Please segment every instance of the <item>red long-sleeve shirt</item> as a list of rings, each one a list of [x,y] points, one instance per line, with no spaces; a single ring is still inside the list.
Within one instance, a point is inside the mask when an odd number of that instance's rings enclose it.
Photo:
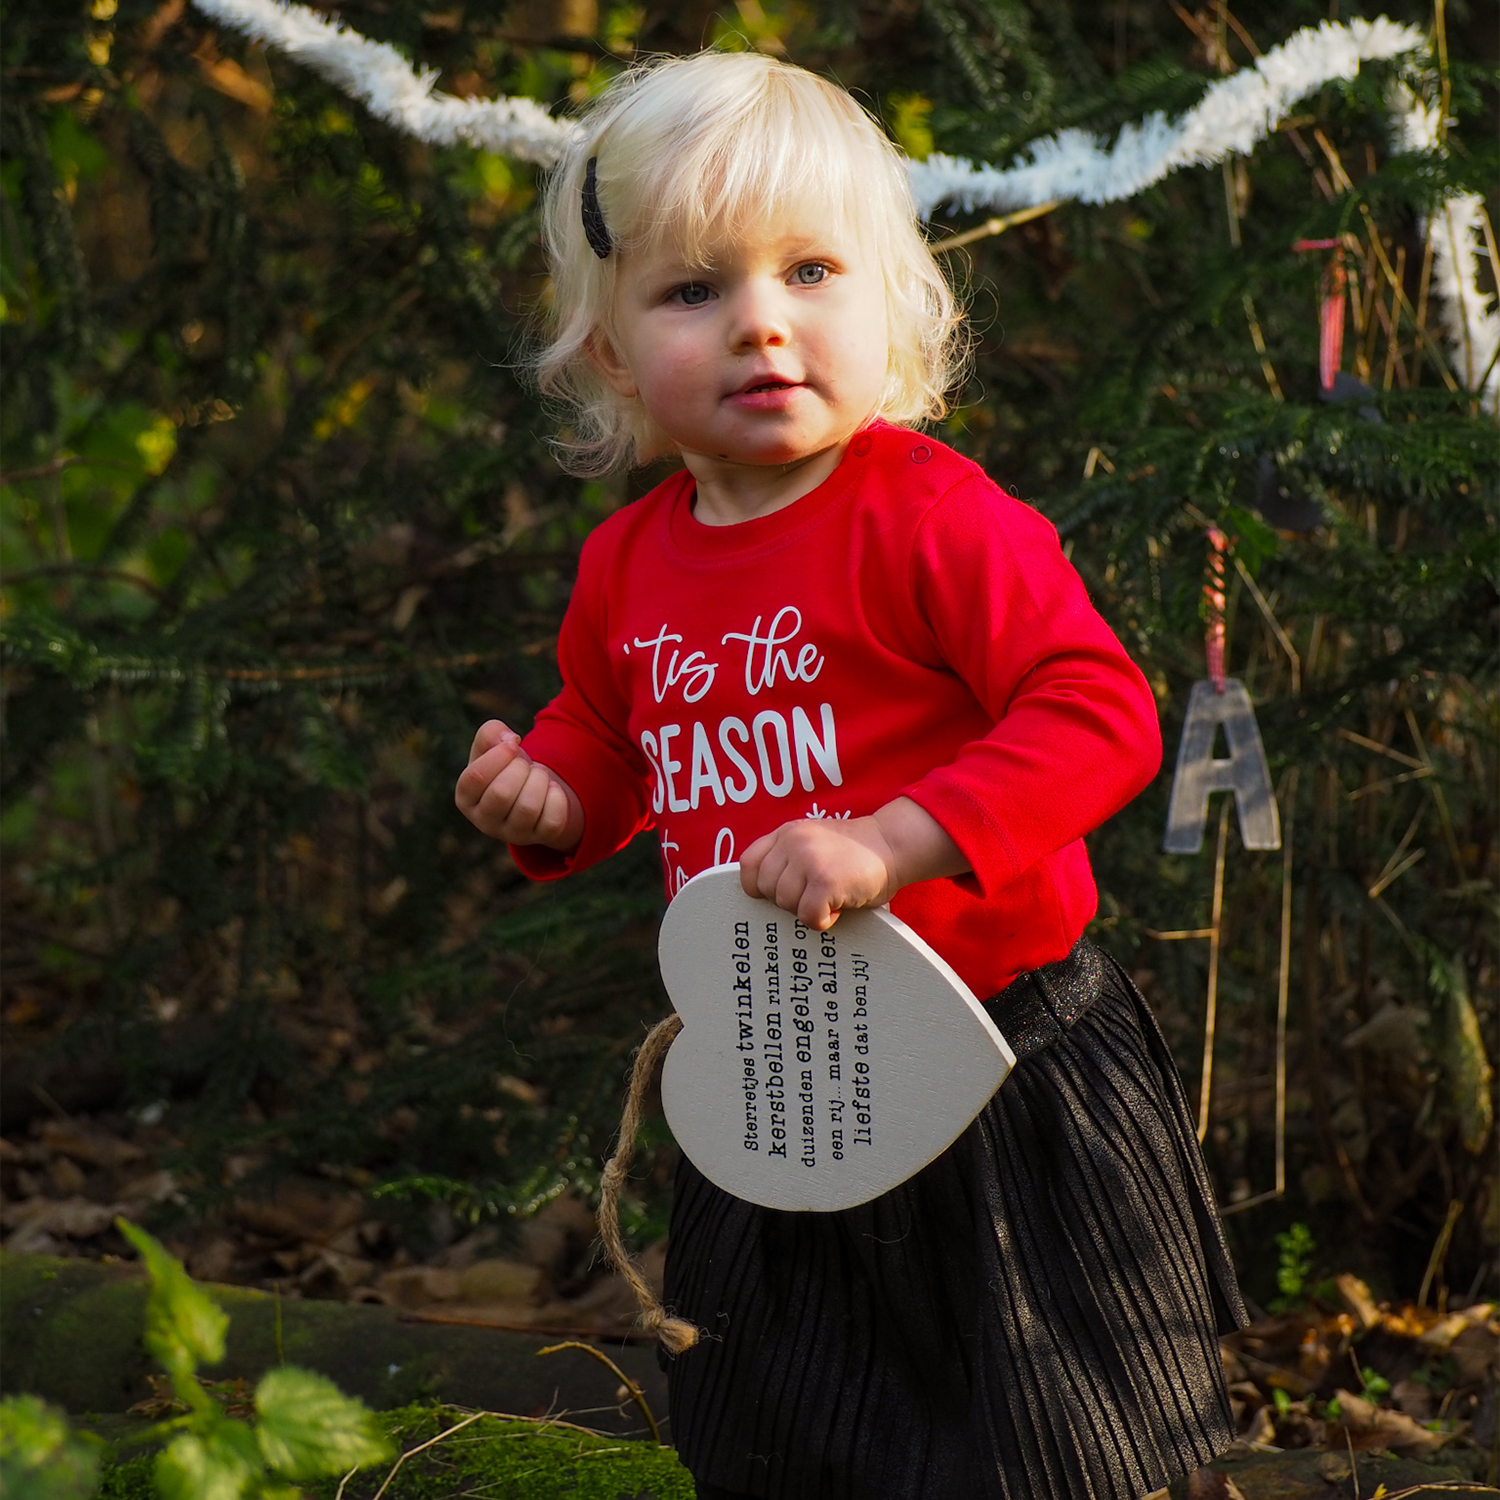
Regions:
[[[1024,970],[1064,957],[1095,911],[1097,897],[1082,837],[1138,793],[1159,769],[1161,746],[1154,701],[1144,679],[1092,605],[1045,518],[1002,492],[977,466],[930,438],[880,422],[856,436],[833,476],[778,513],[722,528],[693,519],[691,475],[680,473],[606,520],[586,541],[558,647],[564,687],[524,739],[526,751],[566,780],[584,805],[585,834],[570,857],[535,846],[514,849],[519,866],[535,879],[552,878],[602,860],[647,826],[658,831],[669,895],[698,870],[734,859],[752,840],[795,817],[864,816],[900,794],[927,809],[964,852],[973,874],[911,885],[891,905],[984,998]]]

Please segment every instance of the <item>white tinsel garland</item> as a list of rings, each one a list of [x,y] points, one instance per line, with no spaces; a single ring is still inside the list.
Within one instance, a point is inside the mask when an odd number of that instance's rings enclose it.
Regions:
[[[1331,80],[1355,77],[1362,61],[1388,59],[1424,46],[1424,37],[1417,29],[1381,18],[1301,29],[1247,68],[1211,84],[1198,104],[1175,122],[1158,112],[1122,129],[1110,148],[1084,130],[1068,129],[1030,146],[1026,163],[1001,169],[935,153],[911,168],[914,195],[924,216],[946,202],[967,209],[1015,210],[1061,199],[1097,204],[1128,199],[1181,167],[1216,163],[1231,153],[1247,153],[1269,134],[1299,100]]]
[[[1175,122],[1158,112],[1122,129],[1111,146],[1083,130],[1069,129],[1032,145],[1022,161],[1005,169],[938,154],[909,165],[914,196],[924,217],[945,203],[966,209],[1012,210],[1064,199],[1096,204],[1127,199],[1182,167],[1215,163],[1231,153],[1247,153],[1270,133],[1299,100],[1331,80],[1355,77],[1362,61],[1387,60],[1426,45],[1421,31],[1382,17],[1302,29],[1242,71],[1210,84],[1200,102]],[[202,13],[300,61],[364,104],[376,116],[416,138],[438,146],[462,143],[546,166],[554,165],[579,127],[556,119],[530,98],[462,99],[434,92],[435,72],[416,72],[399,52],[301,6],[269,0],[192,0]],[[1431,226],[1435,288],[1442,301],[1445,330],[1458,355],[1459,371],[1471,389],[1483,379],[1485,407],[1500,410],[1500,374],[1492,363],[1500,339],[1500,315],[1478,288],[1482,198],[1470,193],[1447,201]],[[1410,151],[1436,150],[1442,137],[1437,113],[1402,83],[1391,98],[1398,148]]]
[[[546,166],[554,164],[579,127],[554,119],[539,103],[524,96],[475,101],[434,93],[435,71],[416,72],[393,46],[371,40],[300,5],[275,3],[271,0],[194,0],[195,6],[207,16],[263,44],[282,50],[366,105],[373,114],[414,137],[438,146],[464,143]]]
[[[1479,253],[1485,250],[1482,195],[1461,194],[1445,201],[1426,228],[1432,246],[1433,286],[1438,294],[1445,334],[1455,353],[1458,376],[1471,391],[1483,384],[1481,403],[1493,415],[1500,415],[1500,365],[1495,358],[1500,347],[1500,309],[1479,289]],[[1390,95],[1394,142],[1398,150],[1416,153],[1443,149],[1443,122],[1440,108],[1418,96],[1406,82],[1397,82]]]

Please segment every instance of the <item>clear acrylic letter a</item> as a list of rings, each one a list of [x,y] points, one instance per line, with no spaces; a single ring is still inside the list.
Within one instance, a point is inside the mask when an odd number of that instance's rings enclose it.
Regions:
[[[1235,795],[1242,843],[1248,849],[1277,850],[1281,843],[1278,811],[1272,790],[1265,752],[1249,697],[1241,681],[1227,678],[1220,693],[1211,681],[1199,681],[1192,689],[1178,755],[1163,849],[1173,853],[1195,853],[1201,848],[1210,795],[1217,791],[1230,791]],[[1230,754],[1225,759],[1212,756],[1217,725],[1224,726]]]

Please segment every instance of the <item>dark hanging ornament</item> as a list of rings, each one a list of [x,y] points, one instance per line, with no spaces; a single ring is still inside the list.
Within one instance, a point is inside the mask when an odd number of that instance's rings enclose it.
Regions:
[[[1335,239],[1295,241],[1293,252],[1331,252],[1320,287],[1319,318],[1319,394],[1324,403],[1357,402],[1357,414],[1363,421],[1380,424],[1382,418],[1374,400],[1376,393],[1369,385],[1341,369],[1347,289],[1343,241]],[[1273,455],[1266,453],[1260,457],[1255,504],[1263,519],[1278,530],[1307,533],[1327,524],[1328,519],[1319,504],[1298,494],[1288,484]]]
[[[587,241],[598,258],[605,259],[612,253],[613,245],[598,198],[596,177],[597,157],[590,157],[586,164],[581,203],[582,223]]]

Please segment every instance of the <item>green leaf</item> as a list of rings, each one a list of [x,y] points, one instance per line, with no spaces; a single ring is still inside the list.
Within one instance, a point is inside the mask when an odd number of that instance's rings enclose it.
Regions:
[[[257,1388],[255,1402],[259,1417],[257,1432],[261,1450],[273,1470],[300,1479],[343,1473],[359,1465],[378,1461],[387,1456],[390,1446],[375,1429],[373,1416],[359,1400],[345,1395],[323,1376],[286,1365],[268,1372]]]
[[[89,1441],[72,1433],[65,1415],[33,1395],[7,1397],[0,1405],[0,1495],[7,1500],[85,1500],[96,1491],[99,1457]]]
[[[224,1420],[214,1423],[206,1435],[192,1432],[180,1434],[158,1458],[155,1467],[156,1484],[163,1500],[240,1500],[262,1469],[251,1430],[243,1423]]]
[[[209,1295],[189,1278],[181,1263],[169,1254],[148,1232],[123,1219],[116,1219],[117,1227],[139,1252],[154,1283],[147,1311],[146,1348],[174,1378],[174,1382],[188,1382],[190,1390],[201,1392],[191,1377],[198,1363],[214,1364],[223,1357],[228,1317]],[[200,1407],[205,1397],[192,1403]]]

